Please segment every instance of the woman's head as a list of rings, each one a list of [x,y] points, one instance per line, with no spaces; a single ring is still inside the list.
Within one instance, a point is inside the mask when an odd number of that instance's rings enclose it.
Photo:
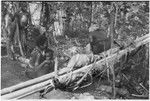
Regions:
[[[36,40],[36,46],[42,50],[44,50],[47,46],[47,40],[46,36],[42,35],[39,35]]]
[[[46,59],[51,60],[53,60],[54,56],[54,51],[50,49],[46,49],[45,53],[46,57]]]

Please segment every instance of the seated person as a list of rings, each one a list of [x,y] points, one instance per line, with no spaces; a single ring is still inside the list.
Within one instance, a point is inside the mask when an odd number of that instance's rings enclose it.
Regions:
[[[50,49],[47,48],[47,38],[43,35],[39,35],[37,39],[36,40],[36,46],[32,53],[31,54],[30,61],[29,59],[28,67],[26,73],[26,75],[30,78],[35,78],[51,72],[53,69],[54,71],[54,64],[53,57],[54,51]]]
[[[54,52],[52,50],[48,49],[46,49],[45,54],[45,63],[42,67],[38,68],[35,69],[37,69],[36,73],[37,71],[37,76],[41,76],[45,74],[47,74],[54,71],[54,63],[53,59],[54,61],[53,57],[52,57]]]

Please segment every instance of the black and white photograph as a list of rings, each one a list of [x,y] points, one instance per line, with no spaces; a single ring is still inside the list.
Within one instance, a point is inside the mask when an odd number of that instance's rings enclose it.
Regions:
[[[37,0],[30,1],[10,0],[2,0],[1,3],[1,46],[1,89],[0,91],[2,100],[59,100],[107,100],[111,99],[116,100],[149,100],[149,44],[150,40],[149,27],[149,1],[97,1],[43,1]]]

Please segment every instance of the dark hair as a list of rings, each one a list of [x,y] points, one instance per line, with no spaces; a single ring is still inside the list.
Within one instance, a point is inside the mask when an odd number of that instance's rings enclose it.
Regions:
[[[54,55],[54,51],[48,48],[45,50],[45,54],[46,53],[50,54],[48,55],[52,57],[50,59],[52,60]]]
[[[44,45],[47,40],[46,36],[42,35],[39,35],[36,39],[36,46],[38,46],[38,47],[42,45]]]

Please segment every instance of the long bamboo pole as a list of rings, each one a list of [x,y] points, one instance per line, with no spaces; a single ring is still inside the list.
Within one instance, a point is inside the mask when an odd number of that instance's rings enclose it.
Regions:
[[[29,86],[42,82],[43,82],[52,78],[53,76],[54,78],[55,73],[54,75],[54,71],[53,73],[47,74],[43,76],[36,78],[32,80],[27,81],[16,85],[14,86],[9,87],[1,90],[1,95],[7,94],[15,91]],[[149,35],[146,35],[144,36],[138,40],[134,41],[136,42],[136,47],[137,47],[142,44],[144,44],[145,43],[144,42],[148,42],[149,40]],[[65,68],[63,69],[61,69],[59,73],[59,75],[61,75],[68,71],[70,69]],[[100,60],[101,61],[105,62],[102,60],[104,59]],[[143,42],[143,43],[140,42],[142,41]],[[143,41],[141,40],[145,40]],[[83,69],[85,69],[84,67]],[[119,53],[120,55],[120,52]],[[81,69],[82,71],[82,68]]]
[[[54,77],[55,73],[53,72],[48,74],[47,74],[43,76],[30,80],[16,85],[6,88],[2,89],[1,91],[1,95],[7,94],[20,89],[23,88],[28,87],[26,86],[30,86],[37,83],[45,81],[53,77]],[[139,42],[148,38],[149,38],[149,34],[146,35],[136,40],[135,39],[135,43],[139,43]],[[68,69],[66,68],[62,69],[61,69],[58,74],[61,75],[68,71]],[[113,52],[115,52],[120,48],[115,48],[114,47]],[[106,53],[108,52],[109,54],[109,49]]]
[[[53,72],[48,74],[47,74],[43,76],[30,80],[26,81],[27,82],[20,83],[16,85],[6,88],[2,89],[1,91],[1,95],[4,95],[12,92],[26,87],[39,83],[47,80],[53,77],[54,77],[55,73]],[[70,69],[65,68],[63,69],[59,72],[59,75],[63,74]]]
[[[7,94],[1,97],[5,99],[10,99],[15,98],[20,96],[24,96],[23,95],[32,91],[40,88],[43,87],[47,86],[49,83],[53,86],[51,87],[55,87],[53,85],[53,83],[51,79],[49,80],[48,80],[44,82],[28,87],[17,91],[9,94]],[[138,46],[148,43],[150,41],[149,38],[149,37],[145,39],[138,43],[137,43],[135,48],[130,47],[129,47],[126,49],[120,51],[119,54],[117,53],[111,55],[106,58],[108,61],[109,62],[113,60],[114,59],[116,58],[114,57],[120,57],[129,51],[131,51],[135,49],[136,47],[140,47]],[[87,66],[85,66],[77,70],[73,71],[73,75],[74,74],[78,73],[82,71],[82,72],[86,72],[88,69],[89,68],[93,65],[91,64]],[[102,64],[103,66],[105,63],[105,59],[103,59],[101,60],[97,62],[96,61],[96,65],[99,65],[95,67],[100,69],[99,70],[103,71],[102,70],[106,68],[102,68]],[[71,74],[69,73],[67,74],[61,75],[60,78],[60,82],[63,82],[65,78]]]
[[[12,99],[26,94],[27,93],[31,92],[37,89],[39,89],[43,87],[44,87],[50,83],[50,82],[48,79],[47,81],[33,85],[34,86],[29,86],[29,87],[16,91],[9,94],[7,94],[3,96],[2,95],[2,99]]]

